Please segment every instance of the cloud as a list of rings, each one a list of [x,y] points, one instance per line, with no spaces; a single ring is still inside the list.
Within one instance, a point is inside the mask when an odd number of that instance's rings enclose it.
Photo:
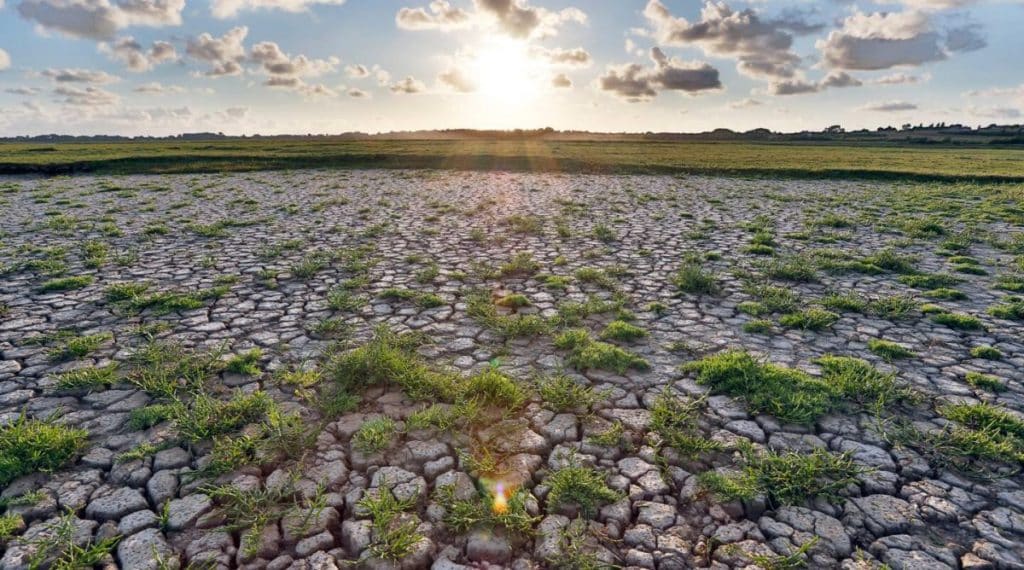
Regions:
[[[705,2],[700,20],[692,23],[681,17],[675,17],[660,0],[649,0],[644,10],[644,15],[653,28],[653,35],[660,44],[671,46],[697,45],[709,56],[736,58],[739,72],[752,77],[777,79],[794,77],[801,59],[792,51],[793,33],[806,33],[817,30],[818,26],[805,22],[799,14],[793,13],[780,20],[765,20],[753,9],[735,11],[723,2]]]
[[[7,69],[11,66],[11,61],[9,56],[7,52],[0,48],[0,72]]]
[[[236,16],[242,11],[263,10],[280,10],[291,13],[306,11],[310,6],[315,4],[338,5],[344,4],[345,0],[212,0],[211,5],[211,13],[215,18],[224,19]]]
[[[669,58],[658,47],[651,49],[650,56],[655,66],[649,68],[636,63],[608,67],[605,74],[598,80],[600,89],[611,93],[630,102],[640,102],[652,100],[662,90],[675,90],[693,93],[708,90],[713,90],[722,88],[718,70],[703,62],[683,62],[675,58]]]
[[[792,95],[821,92],[829,88],[839,88],[861,86],[862,82],[846,73],[839,71],[833,71],[817,82],[807,80],[800,77],[785,80],[773,81],[769,84],[768,93],[775,95]]]
[[[556,88],[571,88],[573,85],[573,83],[569,77],[564,73],[560,73],[552,78],[552,86]]]
[[[40,75],[50,79],[57,83],[79,83],[102,84],[117,82],[120,78],[102,71],[72,68],[56,69],[51,68],[40,72]]]
[[[115,94],[98,87],[88,86],[82,88],[71,86],[60,86],[53,90],[54,94],[62,98],[61,102],[69,105],[91,107],[99,107],[115,105],[120,101],[120,97]]]
[[[759,107],[764,105],[764,103],[758,100],[751,98],[746,98],[744,99],[730,102],[728,106],[733,109],[745,109],[750,108]]]
[[[186,47],[186,53],[193,58],[209,64],[210,68],[204,75],[215,77],[240,74],[242,70],[241,62],[245,60],[245,48],[243,43],[249,29],[243,25],[231,29],[220,38],[216,38],[208,33],[202,33],[197,37],[188,39]]]
[[[22,0],[17,9],[21,17],[35,22],[40,28],[73,37],[103,40],[112,39],[118,30],[131,26],[145,26],[156,27],[181,25],[181,12],[185,5],[185,0],[118,0],[112,4],[109,0]]]
[[[473,23],[471,14],[460,8],[454,8],[446,0],[434,0],[429,5],[428,9],[403,7],[397,13],[395,18],[396,24],[399,28],[409,30],[450,30],[468,27]]]
[[[439,82],[446,87],[457,92],[464,93],[475,91],[477,88],[476,84],[462,70],[457,67],[452,67],[439,74],[437,78]]]
[[[419,7],[415,8],[403,7],[396,14],[395,21],[399,28],[409,30],[438,30],[447,31],[472,27],[483,27],[492,26],[502,33],[515,38],[542,38],[556,35],[560,26],[566,22],[586,23],[587,15],[577,8],[566,8],[556,12],[540,7],[532,6],[525,0],[473,0],[474,11],[470,12],[453,6],[446,0],[434,0],[425,8]]]
[[[888,85],[915,84],[928,81],[931,77],[930,74],[914,75],[898,72],[871,79],[869,83],[880,85]]]
[[[821,51],[824,64],[832,68],[852,70],[879,70],[902,66],[917,66],[927,63],[947,59],[952,53],[977,50],[987,45],[978,27],[972,24],[941,31],[935,29],[929,16],[922,11],[911,11],[887,13],[879,12],[868,14],[856,11],[844,20],[841,28],[830,32],[826,39],[816,41],[816,47]]]
[[[352,98],[369,98],[370,94],[362,89],[356,88],[350,88],[346,91],[346,95]]]
[[[934,11],[961,8],[968,6],[977,2],[979,0],[898,0],[904,5],[908,7],[923,10],[929,10]]]
[[[553,65],[571,67],[589,67],[592,62],[592,58],[589,52],[581,47],[570,49],[563,49],[559,48],[549,49],[539,47],[534,50],[535,54],[545,59]]]
[[[28,96],[35,96],[41,93],[42,89],[35,87],[16,87],[12,88],[6,88],[4,92],[15,95]]]
[[[282,51],[275,42],[260,42],[252,46],[250,53],[251,60],[259,64],[266,73],[273,76],[311,77],[318,76],[335,71],[340,62],[338,58],[333,56],[326,59],[313,59],[303,55],[292,57]]]
[[[389,88],[392,93],[399,94],[413,94],[420,93],[426,90],[425,84],[411,76],[408,76],[403,79],[390,85]]]
[[[917,104],[904,101],[888,101],[890,102],[885,102],[870,104],[859,108],[859,110],[877,112],[895,112],[915,110],[919,108]]]
[[[1016,119],[1021,118],[1024,114],[1019,108],[1011,107],[975,107],[973,106],[968,108],[968,113],[976,117],[992,119]]]
[[[122,62],[130,71],[137,72],[149,71],[158,64],[177,59],[177,53],[175,47],[167,41],[155,41],[148,51],[130,35],[119,39],[112,44],[101,43],[98,49],[112,59]]]
[[[364,65],[358,64],[353,64],[345,67],[345,72],[348,77],[353,78],[364,78],[370,75],[370,69]]]
[[[159,95],[183,93],[185,89],[179,86],[173,85],[164,85],[159,82],[150,82],[148,83],[142,84],[134,88],[133,91],[139,93]]]

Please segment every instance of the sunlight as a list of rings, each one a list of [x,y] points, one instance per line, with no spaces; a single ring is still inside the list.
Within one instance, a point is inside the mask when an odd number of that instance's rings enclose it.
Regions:
[[[535,100],[540,94],[541,88],[542,66],[532,59],[525,43],[507,39],[493,39],[480,47],[472,57],[469,67],[470,78],[478,85],[478,95],[490,102],[505,105],[522,105]]]

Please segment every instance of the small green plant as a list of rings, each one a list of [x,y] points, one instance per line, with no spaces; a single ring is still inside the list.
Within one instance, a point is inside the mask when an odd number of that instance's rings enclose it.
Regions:
[[[50,420],[30,419],[23,413],[20,417],[0,428],[0,487],[4,487],[18,477],[35,472],[52,472],[65,466],[84,450],[89,432],[83,429],[75,429],[60,425]]]
[[[410,554],[419,542],[426,538],[417,531],[417,523],[415,518],[407,518],[403,515],[415,505],[415,497],[403,500],[397,499],[389,488],[382,485],[374,491],[369,492],[357,503],[358,507],[369,514],[373,523],[373,540],[368,551],[373,557],[393,561],[400,560]]]
[[[88,367],[75,369],[58,375],[56,389],[60,391],[91,390],[108,388],[118,381],[116,363],[101,367]]]
[[[615,231],[610,227],[604,224],[598,224],[593,227],[593,234],[595,238],[606,243],[615,241],[617,238]]]
[[[563,332],[556,337],[554,343],[557,348],[571,351],[566,361],[578,370],[594,369],[609,370],[621,374],[625,373],[628,369],[645,370],[650,367],[648,362],[639,356],[614,345],[599,341],[593,340],[587,331],[580,329],[574,329]]]
[[[868,339],[868,347],[871,352],[879,356],[888,362],[898,359],[912,357],[916,354],[912,350],[900,344],[882,339]]]
[[[39,287],[39,291],[43,293],[56,292],[60,292],[84,288],[93,283],[93,276],[83,275],[81,276],[74,276],[51,279],[45,282]]]
[[[531,275],[540,270],[540,264],[534,260],[531,252],[521,252],[516,254],[507,262],[501,265],[498,271],[500,276]]]
[[[710,295],[716,293],[719,288],[717,280],[715,276],[704,269],[702,265],[692,262],[686,262],[678,269],[673,278],[673,283],[681,292],[696,295]]]
[[[583,466],[571,460],[569,464],[551,473],[543,482],[550,488],[547,498],[548,513],[556,512],[563,505],[575,505],[579,507],[585,517],[592,518],[603,504],[616,501],[621,498],[620,494],[609,487],[605,481],[605,474],[591,467]]]
[[[965,381],[973,387],[986,390],[993,392],[1001,392],[1007,389],[1005,384],[997,377],[992,375],[980,373],[975,371],[968,371],[965,376]]]
[[[329,292],[327,298],[328,306],[331,310],[352,312],[357,311],[363,307],[366,303],[365,299],[354,294],[349,290],[341,287],[337,287]]]
[[[664,390],[651,405],[651,431],[657,435],[656,445],[670,447],[680,454],[687,457],[696,457],[702,453],[720,450],[722,445],[706,438],[699,432],[698,417],[706,399],[686,400],[674,394],[669,390]]]
[[[113,338],[112,334],[108,332],[104,332],[86,335],[74,335],[64,338],[60,344],[49,351],[48,356],[53,360],[61,361],[81,358],[95,351],[101,346]]]
[[[353,446],[358,450],[364,453],[374,453],[382,450],[386,448],[392,443],[396,430],[396,424],[391,418],[385,417],[365,421],[352,437]]]
[[[770,333],[773,327],[773,321],[766,319],[754,319],[743,324],[741,329],[745,332],[751,334],[766,334]]]
[[[232,357],[225,363],[225,370],[236,373],[251,376],[257,376],[261,374],[259,363],[263,356],[263,351],[259,348],[254,348],[250,350]]]
[[[1018,297],[1007,297],[1001,304],[993,306],[988,309],[988,313],[994,317],[1007,320],[1024,320],[1024,298]]]
[[[848,453],[834,454],[819,448],[808,453],[765,451],[757,452],[749,444],[741,447],[741,470],[733,473],[712,471],[700,475],[700,483],[722,500],[750,500],[760,496],[766,497],[773,506],[800,504],[818,497],[831,501],[838,501],[841,493],[846,487],[855,482],[858,475],[867,470],[856,463]]]
[[[589,410],[598,402],[604,399],[608,395],[603,392],[597,392],[590,386],[584,385],[563,374],[542,378],[538,382],[538,391],[543,404],[550,407],[558,412],[565,412],[577,410]]]
[[[971,331],[982,330],[985,328],[982,322],[976,317],[961,313],[954,313],[943,312],[931,315],[931,320],[936,323],[957,330]]]
[[[780,324],[788,328],[796,328],[815,331],[822,330],[830,327],[841,318],[838,314],[823,309],[814,307],[807,309],[783,315],[780,319]]]
[[[613,340],[627,342],[633,341],[648,336],[647,331],[639,327],[620,320],[615,320],[608,324],[605,329],[601,332],[600,337],[603,340]]]
[[[525,295],[519,294],[510,294],[496,300],[495,304],[502,307],[513,308],[515,309],[532,306],[529,300]]]
[[[1003,353],[998,349],[988,345],[980,345],[972,348],[970,353],[973,358],[978,358],[990,360],[1001,360],[1003,357]]]

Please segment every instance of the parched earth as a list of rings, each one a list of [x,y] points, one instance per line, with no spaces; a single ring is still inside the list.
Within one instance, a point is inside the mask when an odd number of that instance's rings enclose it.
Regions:
[[[713,178],[394,171],[301,171],[276,173],[0,179],[0,450],[0,568],[21,568],[517,568],[1024,568],[1024,339],[1022,197],[1021,187]]]

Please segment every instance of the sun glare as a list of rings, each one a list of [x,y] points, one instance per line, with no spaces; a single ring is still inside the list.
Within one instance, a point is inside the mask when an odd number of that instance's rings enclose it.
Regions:
[[[478,86],[478,94],[490,102],[511,105],[528,103],[539,97],[541,84],[542,66],[531,58],[528,48],[523,42],[495,39],[481,46],[474,54],[470,66],[470,77]]]

